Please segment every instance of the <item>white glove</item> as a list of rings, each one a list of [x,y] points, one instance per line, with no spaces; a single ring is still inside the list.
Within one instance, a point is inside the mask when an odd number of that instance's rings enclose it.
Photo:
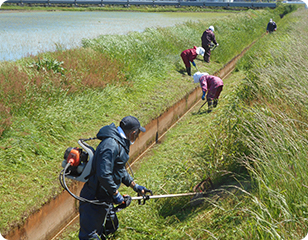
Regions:
[[[216,46],[219,46],[218,42]]]

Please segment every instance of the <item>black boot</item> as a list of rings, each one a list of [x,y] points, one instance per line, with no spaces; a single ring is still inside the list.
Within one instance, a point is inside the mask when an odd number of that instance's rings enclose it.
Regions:
[[[190,76],[191,76],[191,67],[186,67],[187,74]]]
[[[213,103],[213,107],[216,108],[218,104],[218,99],[215,99]]]
[[[212,110],[213,106],[213,101],[212,100],[208,100],[208,112],[209,114]]]

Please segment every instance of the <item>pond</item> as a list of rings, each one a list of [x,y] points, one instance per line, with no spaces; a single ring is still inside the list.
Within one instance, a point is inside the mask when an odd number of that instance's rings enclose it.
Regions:
[[[180,12],[174,13],[154,13],[132,12],[85,12],[45,11],[47,12],[8,11],[0,10],[0,61],[14,61],[30,55],[35,55],[40,52],[55,51],[58,47],[64,49],[68,49],[81,46],[81,42],[83,38],[94,38],[100,35],[115,34],[126,34],[132,31],[143,32],[146,28],[157,27],[165,27],[174,25],[188,21],[197,21],[200,19],[208,18],[211,26],[210,19],[226,15],[226,13],[184,13]]]

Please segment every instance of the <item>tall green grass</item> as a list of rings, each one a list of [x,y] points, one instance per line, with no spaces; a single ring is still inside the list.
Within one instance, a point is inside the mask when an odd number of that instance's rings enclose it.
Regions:
[[[250,154],[246,155],[242,160],[252,179],[253,184],[257,187],[253,197],[256,201],[247,207],[246,211],[257,218],[256,224],[259,228],[252,231],[266,238],[298,239],[307,233],[307,209],[306,198],[308,190],[306,184],[308,179],[306,174],[308,137],[307,132],[307,105],[307,58],[308,54],[306,46],[307,37],[304,33],[308,30],[305,24],[307,16],[303,11],[294,16],[294,21],[299,16],[304,16],[299,22],[290,24],[280,33],[268,36],[269,43],[266,51],[249,61],[254,67],[250,70],[243,89],[238,94],[241,102],[248,104],[252,107],[240,110],[246,112],[239,118],[241,122],[241,131],[245,134],[246,144],[250,150]],[[252,96],[247,102],[247,95]]]
[[[127,35],[117,36],[111,36],[105,35],[93,40],[84,40],[82,44],[86,47],[91,47],[96,50],[102,52],[108,52],[113,58],[122,59],[128,68],[131,78],[138,76],[140,70],[139,65],[143,66],[141,69],[145,72],[151,72],[151,74],[158,74],[162,72],[167,68],[170,61],[174,62],[174,58],[187,48],[191,48],[195,45],[200,46],[201,42],[200,32],[202,33],[208,27],[209,23],[207,19],[197,24],[193,22],[189,22],[183,25],[169,28],[148,29],[142,33],[132,33]],[[258,11],[250,10],[244,14],[240,13],[235,16],[211,22],[215,27],[215,34],[220,45],[215,51],[213,55],[213,61],[220,63],[222,65],[239,53],[248,45],[259,37],[265,31],[269,16],[273,16],[277,17],[278,13],[274,14],[263,10]],[[179,57],[175,60],[179,61]]]
[[[219,26],[216,32],[217,40],[226,38],[231,39],[239,35],[240,29],[233,36],[227,28],[227,22],[240,27],[247,17],[255,20],[251,22],[256,30],[236,42],[239,49],[244,48],[250,41],[258,38],[273,12],[268,10],[244,12],[235,17],[229,16],[218,21],[191,23],[163,29],[148,29],[143,33],[132,33],[125,36],[105,36],[96,40],[83,41],[85,48],[44,54],[23,59],[15,63],[2,63],[0,78],[2,86],[8,86],[8,83],[14,83],[15,88],[0,88],[1,104],[1,119],[2,135],[0,141],[1,200],[0,207],[0,232],[5,232],[11,227],[22,223],[30,213],[34,211],[62,190],[57,179],[64,150],[70,145],[76,145],[76,139],[87,136],[92,137],[102,125],[117,122],[124,116],[129,114],[136,115],[144,124],[160,114],[168,107],[181,98],[194,87],[191,78],[185,78],[180,74],[184,67],[179,55],[185,49],[201,44],[200,36],[209,25]],[[227,49],[236,47],[221,44],[213,56],[211,66],[198,62],[203,68],[215,66],[216,70],[233,57],[236,51],[227,51]],[[170,173],[166,172],[171,180],[173,176],[179,175],[186,167],[184,163],[183,166]],[[215,172],[215,166],[220,164],[218,160],[222,157],[217,153],[213,167],[209,173]],[[194,178],[194,183],[201,176],[197,174]],[[218,59],[218,55],[224,55],[224,58]],[[161,206],[163,213],[168,210]]]

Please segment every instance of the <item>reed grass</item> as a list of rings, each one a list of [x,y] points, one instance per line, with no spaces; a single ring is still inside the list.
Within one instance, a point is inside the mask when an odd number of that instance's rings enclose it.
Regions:
[[[305,45],[306,38],[302,33],[308,30],[305,24],[296,23],[297,29],[286,28],[291,33],[287,35],[277,33],[275,37],[269,36],[272,41],[279,42],[280,48],[271,48],[264,55],[253,60],[257,67],[253,69],[246,80],[245,89],[254,97],[248,102],[252,107],[246,111],[251,117],[243,120],[242,125],[251,154],[247,155],[243,161],[251,176],[252,180],[257,187],[255,198],[259,199],[258,204],[254,204],[248,207],[247,211],[259,217],[258,226],[265,231],[267,236],[276,239],[282,238],[287,239],[299,239],[306,234],[306,217],[304,213],[307,209],[306,201],[307,189],[304,184],[307,180],[305,170],[307,162],[307,102],[306,98],[307,94],[306,80],[307,76],[307,53]],[[301,37],[295,46],[291,43]]]

